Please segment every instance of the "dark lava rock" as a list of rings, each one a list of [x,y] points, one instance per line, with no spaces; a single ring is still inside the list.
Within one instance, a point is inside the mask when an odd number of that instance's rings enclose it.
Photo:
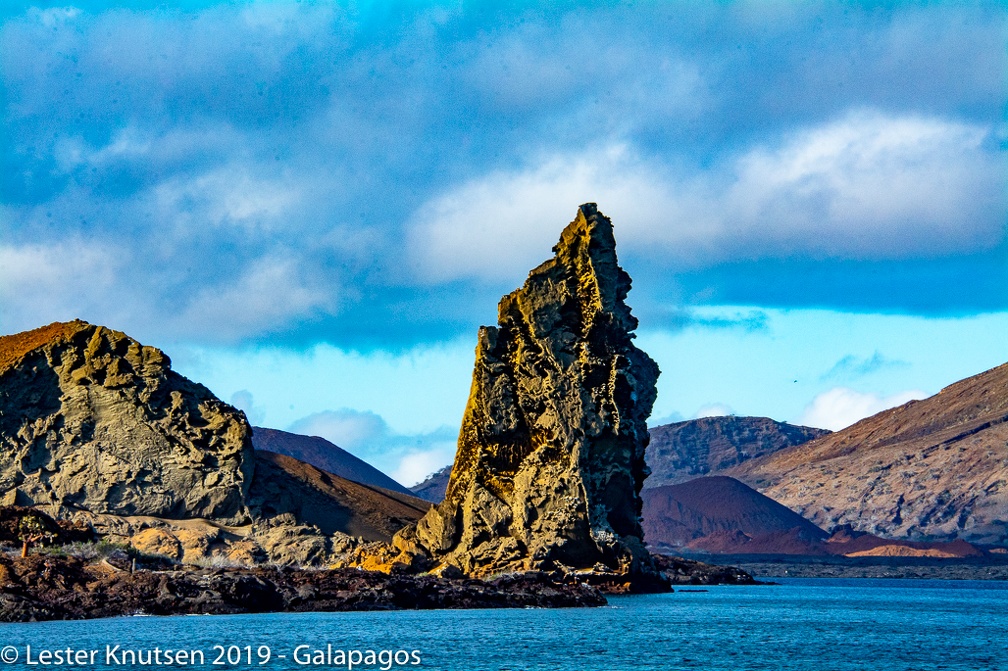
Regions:
[[[209,569],[129,572],[106,562],[90,564],[73,557],[33,555],[23,559],[0,558],[0,621],[10,622],[111,617],[142,613],[154,615],[191,614],[226,614],[289,611],[331,611],[460,608],[537,607],[578,607],[606,605],[605,599],[599,591],[584,584],[560,581],[542,572],[502,576],[489,581],[378,573],[356,569],[302,570],[287,568]]]

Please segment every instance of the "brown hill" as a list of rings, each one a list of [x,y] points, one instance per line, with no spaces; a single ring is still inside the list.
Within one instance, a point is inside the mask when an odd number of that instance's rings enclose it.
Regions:
[[[407,494],[351,481],[320,469],[291,457],[258,449],[255,454],[256,469],[249,495],[250,510],[257,518],[272,518],[285,513],[293,514],[301,523],[315,526],[326,534],[343,533],[370,541],[390,540],[393,534],[408,524],[418,521],[430,507],[430,503]]]
[[[737,465],[727,472],[827,529],[846,523],[859,530],[885,537],[927,541],[963,539],[974,543],[1008,545],[1008,363],[946,387],[937,395],[874,415],[836,433]]]
[[[738,555],[795,555],[814,556],[963,558],[982,556],[983,552],[965,541],[941,542],[919,542],[889,539],[855,531],[848,526],[840,527],[830,535],[798,514],[732,478],[720,476],[698,478],[684,483],[655,488],[643,491],[645,540],[653,550]]]
[[[734,479],[721,476],[700,477],[684,483],[647,489],[642,492],[645,539],[650,547],[666,549],[688,548],[720,553],[779,554],[824,554],[817,544],[829,535],[824,531],[794,512]]]
[[[424,481],[409,488],[414,495],[434,503],[438,503],[443,500],[445,495],[452,468],[451,463],[427,477]]]
[[[411,491],[393,479],[369,464],[334,444],[318,436],[306,436],[268,428],[253,427],[252,441],[254,448],[292,457],[327,472],[355,482],[396,492],[409,496],[415,496]]]

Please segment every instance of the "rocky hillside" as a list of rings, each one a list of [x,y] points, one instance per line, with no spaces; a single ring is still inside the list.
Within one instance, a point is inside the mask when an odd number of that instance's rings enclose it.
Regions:
[[[646,488],[679,483],[701,476],[719,473],[744,461],[770,454],[785,448],[801,444],[830,433],[826,430],[783,423],[764,417],[719,416],[702,418],[653,427],[650,431],[651,440],[645,457],[652,473],[645,481]]]
[[[169,358],[157,348],[144,346],[122,333],[80,321],[60,323],[0,339],[0,500],[7,505],[37,506],[54,515],[87,523],[111,539],[188,562],[219,556],[241,562],[267,560],[315,564],[354,546],[354,535],[369,540],[389,540],[397,529],[422,517],[429,504],[404,494],[358,484],[326,473],[288,457],[255,452],[245,414],[218,400],[209,390],[171,371]]]
[[[644,457],[652,473],[644,481],[644,489],[683,482],[704,475],[716,474],[749,459],[765,455],[828,434],[827,430],[793,425],[759,417],[722,416],[703,418],[653,427],[649,431],[650,441]],[[425,481],[410,488],[416,496],[434,502],[440,502],[444,497],[451,469],[449,465],[428,477]]]
[[[351,481],[408,495],[415,496],[413,492],[374,467],[334,444],[318,436],[305,436],[278,430],[259,427],[253,427],[252,439],[253,445],[257,451],[263,450],[292,457],[327,472]]]
[[[945,388],[937,395],[874,415],[836,433],[729,468],[729,473],[825,528],[846,524],[857,530],[886,537],[922,540],[950,540],[958,538],[977,543],[1008,546],[1008,363]]]

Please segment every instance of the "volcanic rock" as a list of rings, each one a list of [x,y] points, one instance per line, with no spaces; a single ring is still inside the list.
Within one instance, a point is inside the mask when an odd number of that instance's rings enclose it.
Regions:
[[[77,321],[57,324],[0,339],[0,504],[33,506],[94,529],[101,537],[176,561],[197,562],[223,560],[243,564],[265,561],[319,565],[355,548],[361,541],[389,541],[398,529],[421,518],[430,504],[406,494],[350,481],[286,456],[253,450],[250,428],[243,413],[218,400],[209,390],[171,371],[169,357],[114,330]]]
[[[139,569],[133,572],[114,561],[86,562],[79,558],[36,555],[19,560],[0,556],[0,622],[58,620],[135,615],[208,614],[231,614],[240,613],[455,608],[545,607],[585,607],[605,605],[606,599],[594,588],[580,583],[558,581],[543,573],[502,576],[490,581],[385,574],[349,569],[323,571],[273,567],[214,569],[164,570]]]
[[[93,512],[173,518],[204,517],[231,523],[250,522],[245,502],[253,466],[250,428],[241,413],[218,400],[209,390],[171,371],[169,358],[157,348],[144,346],[120,332],[78,321],[54,324],[29,332],[0,338],[0,492],[4,492],[4,504],[51,506],[54,511],[85,509]]]
[[[498,326],[480,328],[472,385],[445,500],[395,539],[400,549],[426,551],[439,563],[455,565],[468,575],[488,575],[502,571],[563,568],[611,573],[614,581],[642,584],[657,575],[642,542],[640,489],[647,474],[644,457],[648,439],[646,421],[655,399],[658,366],[631,342],[637,322],[624,301],[631,284],[629,275],[618,265],[611,221],[587,203],[562,233],[553,258],[533,270],[523,286],[500,300]]]

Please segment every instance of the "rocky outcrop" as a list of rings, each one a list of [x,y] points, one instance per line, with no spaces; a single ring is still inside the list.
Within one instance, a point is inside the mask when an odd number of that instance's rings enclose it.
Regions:
[[[924,541],[966,540],[972,543],[1008,546],[1008,393],[1008,363],[947,387],[933,397],[881,412],[833,434],[742,463],[727,472],[826,529],[848,524],[854,529],[888,538]]]
[[[253,450],[250,428],[243,413],[218,400],[209,390],[171,371],[169,357],[114,330],[77,321],[57,324],[0,339],[0,503],[31,506],[90,527],[105,539],[181,562],[252,564],[265,561],[301,565],[322,565],[368,541],[389,541],[397,530],[421,518],[430,504],[404,493],[353,482],[286,456]]]
[[[144,346],[122,333],[80,321],[54,324],[26,333],[0,338],[0,489],[7,504],[48,506],[55,514],[81,509],[97,512],[175,518],[204,517],[238,524],[250,521],[245,499],[252,473],[251,430],[242,414],[219,400],[204,387],[188,380],[171,370],[169,357],[156,348]]]
[[[774,453],[785,448],[802,444],[831,433],[827,430],[789,424],[762,417],[719,416],[700,418],[650,428],[650,441],[646,457],[651,474],[645,483],[646,489],[680,483],[701,476],[718,474],[727,469],[751,459]]]
[[[553,257],[532,271],[523,287],[504,297],[499,304],[499,326],[480,328],[472,385],[445,500],[395,540],[402,550],[428,552],[438,564],[455,566],[470,575],[482,576],[504,571],[560,568],[609,574],[614,582],[643,584],[657,575],[642,542],[640,489],[647,474],[644,455],[648,440],[646,421],[656,396],[657,365],[631,342],[637,323],[625,301],[631,283],[628,274],[618,265],[611,222],[587,203],[563,232]]]

